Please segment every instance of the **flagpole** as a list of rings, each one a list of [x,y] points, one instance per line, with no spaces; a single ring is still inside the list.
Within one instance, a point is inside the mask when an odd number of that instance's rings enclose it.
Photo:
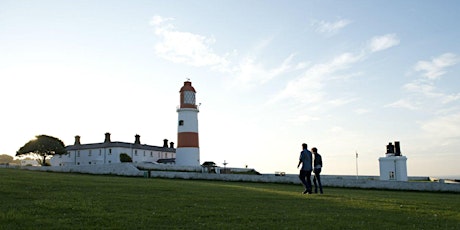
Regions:
[[[356,178],[358,181],[358,155],[357,151],[355,151],[356,155],[355,154],[356,158],[355,156],[356,160]]]

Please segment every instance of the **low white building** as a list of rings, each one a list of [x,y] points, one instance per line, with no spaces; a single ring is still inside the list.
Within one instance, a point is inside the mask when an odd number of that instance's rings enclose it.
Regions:
[[[132,161],[135,163],[145,162],[152,163],[167,163],[174,164],[176,155],[176,150],[172,141],[168,147],[168,140],[165,139],[162,147],[142,144],[140,142],[140,136],[136,134],[134,143],[122,142],[112,142],[110,139],[110,133],[106,133],[104,142],[100,143],[80,144],[80,136],[76,136],[74,145],[66,146],[67,154],[53,156],[50,160],[50,164],[53,166],[80,165],[90,165],[105,164],[120,163],[120,154],[126,154],[131,157]]]

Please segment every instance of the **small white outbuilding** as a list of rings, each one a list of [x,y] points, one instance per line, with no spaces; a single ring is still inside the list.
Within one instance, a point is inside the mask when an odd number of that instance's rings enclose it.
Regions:
[[[379,157],[380,175],[380,180],[401,181],[408,181],[407,170],[407,157],[401,155],[400,146],[400,142],[396,141],[394,146],[391,142],[387,146],[387,151],[384,157]]]

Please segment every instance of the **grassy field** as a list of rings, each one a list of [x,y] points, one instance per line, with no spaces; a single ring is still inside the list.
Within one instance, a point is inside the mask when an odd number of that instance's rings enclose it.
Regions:
[[[28,171],[13,169],[0,169],[0,229],[311,229],[460,229],[460,194],[349,189],[326,187],[324,195],[301,195],[303,190],[300,185],[187,180],[155,179],[56,173]]]

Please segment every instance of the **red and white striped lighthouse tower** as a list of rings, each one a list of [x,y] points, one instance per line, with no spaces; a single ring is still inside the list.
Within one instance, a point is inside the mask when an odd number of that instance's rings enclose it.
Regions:
[[[199,111],[196,102],[196,98],[195,96],[196,92],[192,85],[190,81],[186,81],[183,86],[180,90],[180,105],[177,110],[178,114],[178,134],[176,154],[176,165],[191,166],[199,166],[200,164],[199,142],[198,133],[198,120],[197,116]]]

